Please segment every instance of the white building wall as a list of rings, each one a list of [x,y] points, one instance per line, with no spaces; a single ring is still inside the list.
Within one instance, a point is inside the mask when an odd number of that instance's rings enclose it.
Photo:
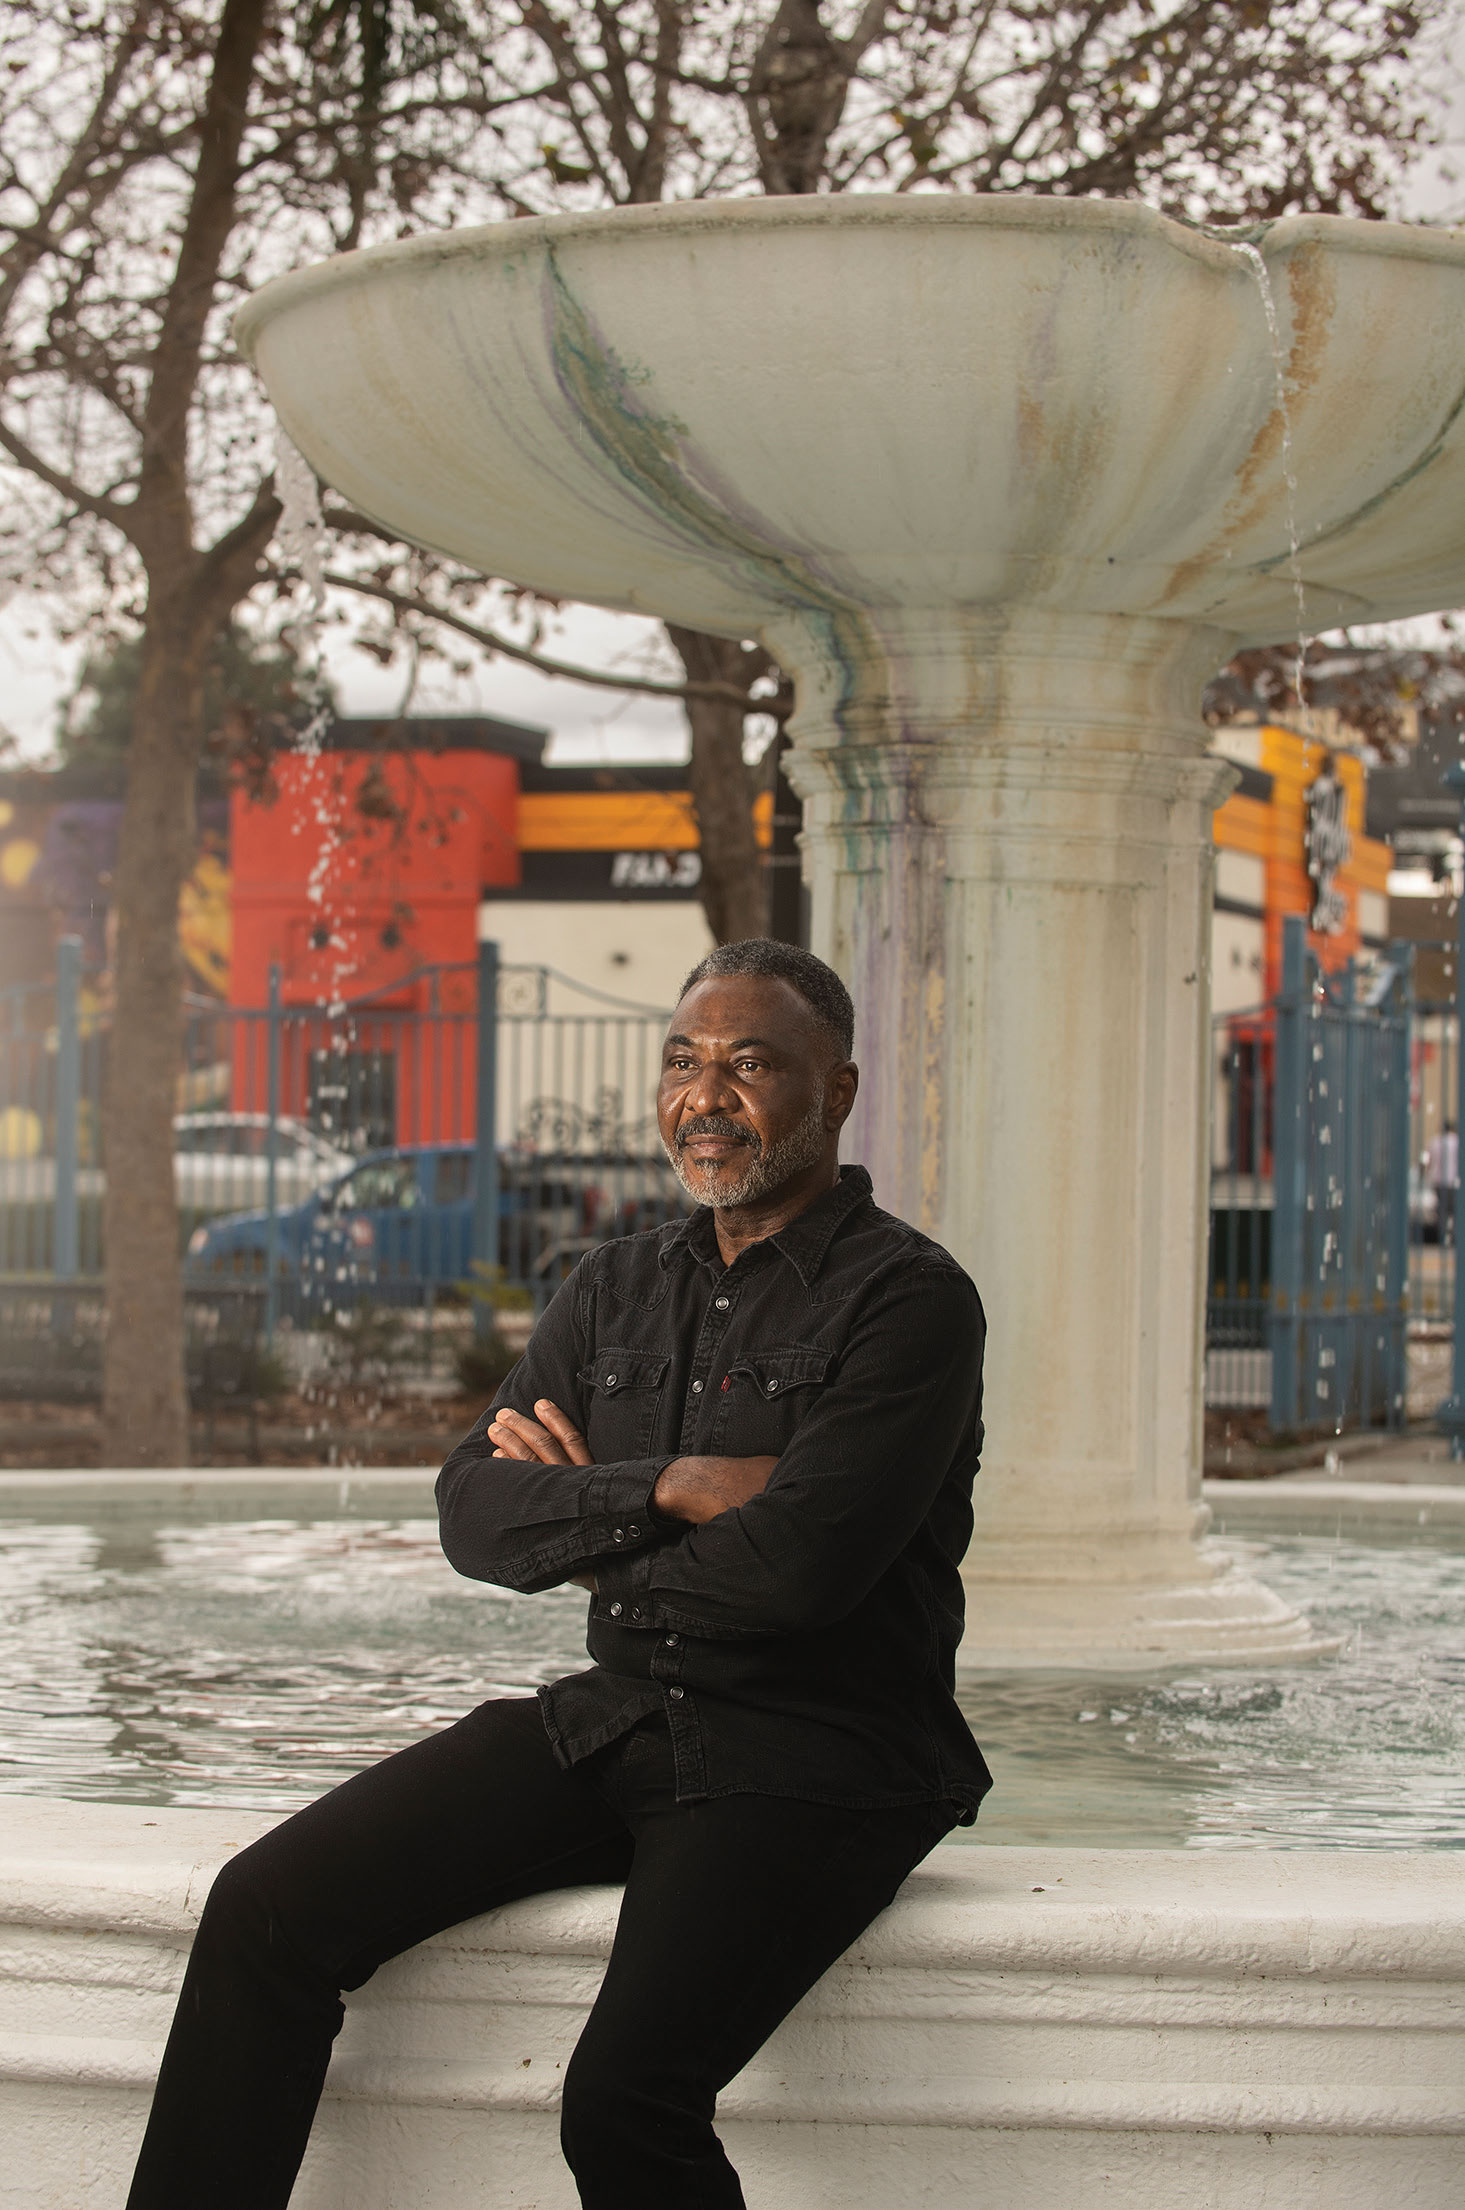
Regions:
[[[1261,1003],[1265,992],[1264,929],[1262,917],[1217,910],[1212,918],[1212,1014],[1218,1016],[1255,1008]]]
[[[676,1004],[683,977],[714,943],[701,906],[696,900],[638,901],[546,901],[488,900],[478,907],[478,937],[497,941],[504,963],[547,966],[578,982],[645,1007],[668,1011]],[[549,1004],[551,1012],[587,1011],[585,999],[552,983]]]

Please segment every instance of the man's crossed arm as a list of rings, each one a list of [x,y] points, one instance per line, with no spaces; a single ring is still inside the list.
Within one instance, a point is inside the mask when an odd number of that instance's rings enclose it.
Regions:
[[[698,1526],[762,1493],[777,1462],[775,1455],[736,1457],[693,1455],[676,1459],[662,1470],[651,1493],[652,1508],[663,1517]],[[536,1419],[506,1407],[497,1413],[487,1429],[494,1456],[553,1465],[589,1466],[594,1463],[584,1436],[564,1412],[548,1398],[535,1402]],[[568,1575],[567,1579],[594,1592],[597,1583],[592,1572]]]
[[[548,1307],[510,1390],[514,1406],[501,1405],[455,1449],[438,1479],[443,1551],[460,1572],[528,1593],[575,1581],[595,1581],[596,1617],[649,1631],[670,1629],[724,1640],[807,1631],[848,1614],[909,1543],[951,1475],[958,1477],[946,1509],[945,1540],[963,1542],[971,1521],[966,1492],[978,1450],[983,1322],[973,1285],[948,1264],[913,1261],[881,1272],[843,1335],[835,1372],[806,1406],[777,1459],[650,1455],[608,1464],[597,1460],[564,1406],[576,1409],[589,1335],[573,1276]]]

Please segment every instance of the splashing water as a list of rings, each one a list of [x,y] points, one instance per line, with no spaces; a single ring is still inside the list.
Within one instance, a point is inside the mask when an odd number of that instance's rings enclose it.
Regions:
[[[306,586],[306,602],[291,630],[303,654],[308,647],[317,672],[321,661],[320,630],[326,590],[324,566],[324,522],[315,473],[281,427],[276,436],[274,474],[282,509],[274,536],[286,563],[298,567]]]
[[[1293,676],[1295,694],[1309,732],[1312,721],[1305,690],[1306,602],[1300,559],[1300,535],[1298,519],[1298,483],[1294,467],[1292,423],[1288,394],[1287,357],[1269,271],[1262,253],[1252,243],[1227,239],[1228,248],[1244,260],[1252,272],[1262,300],[1273,361],[1277,405],[1281,421],[1281,453],[1289,547],[1289,572],[1292,580],[1297,616],[1297,645]]]
[[[311,810],[320,834],[319,848],[306,880],[307,901],[328,933],[328,948],[342,955],[348,942],[326,907],[327,888],[340,843],[340,826],[319,766],[322,742],[332,711],[321,639],[326,590],[324,539],[325,528],[316,473],[280,426],[275,443],[275,482],[283,505],[275,539],[286,565],[298,569],[304,584],[304,600],[286,633],[306,667],[305,688],[315,695],[314,710],[295,747],[311,767]],[[344,1012],[344,962],[338,958],[331,971],[329,1012],[335,1017]]]

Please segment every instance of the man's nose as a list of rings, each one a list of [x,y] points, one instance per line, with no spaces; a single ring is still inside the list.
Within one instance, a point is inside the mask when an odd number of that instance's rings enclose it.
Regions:
[[[685,1109],[688,1115],[699,1117],[716,1113],[733,1113],[741,1106],[741,1100],[728,1068],[716,1062],[704,1062],[687,1094]]]

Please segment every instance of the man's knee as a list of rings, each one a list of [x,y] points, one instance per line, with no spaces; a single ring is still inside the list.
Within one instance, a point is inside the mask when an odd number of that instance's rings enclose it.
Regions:
[[[248,1939],[270,1926],[275,1910],[275,1856],[270,1846],[274,1838],[271,1833],[228,1859],[218,1870],[206,1898],[200,1921],[199,1939]]]
[[[562,2095],[561,2136],[565,2157],[580,2183],[632,2177],[649,2156],[659,2165],[666,2159],[694,2166],[710,2153],[721,2160],[710,2130],[716,2091],[695,2077],[673,2054],[629,2043],[622,2037],[596,2035],[592,2025],[567,2065]]]
[[[272,1831],[225,1862],[216,1875],[203,1908],[193,1952],[201,1968],[217,1961],[233,1975],[267,1979],[280,1988],[291,1986],[314,1997],[336,1994],[340,1984],[330,1959],[319,1954],[307,1913],[302,1913],[290,1873],[288,1846],[282,1846],[283,1828]]]

